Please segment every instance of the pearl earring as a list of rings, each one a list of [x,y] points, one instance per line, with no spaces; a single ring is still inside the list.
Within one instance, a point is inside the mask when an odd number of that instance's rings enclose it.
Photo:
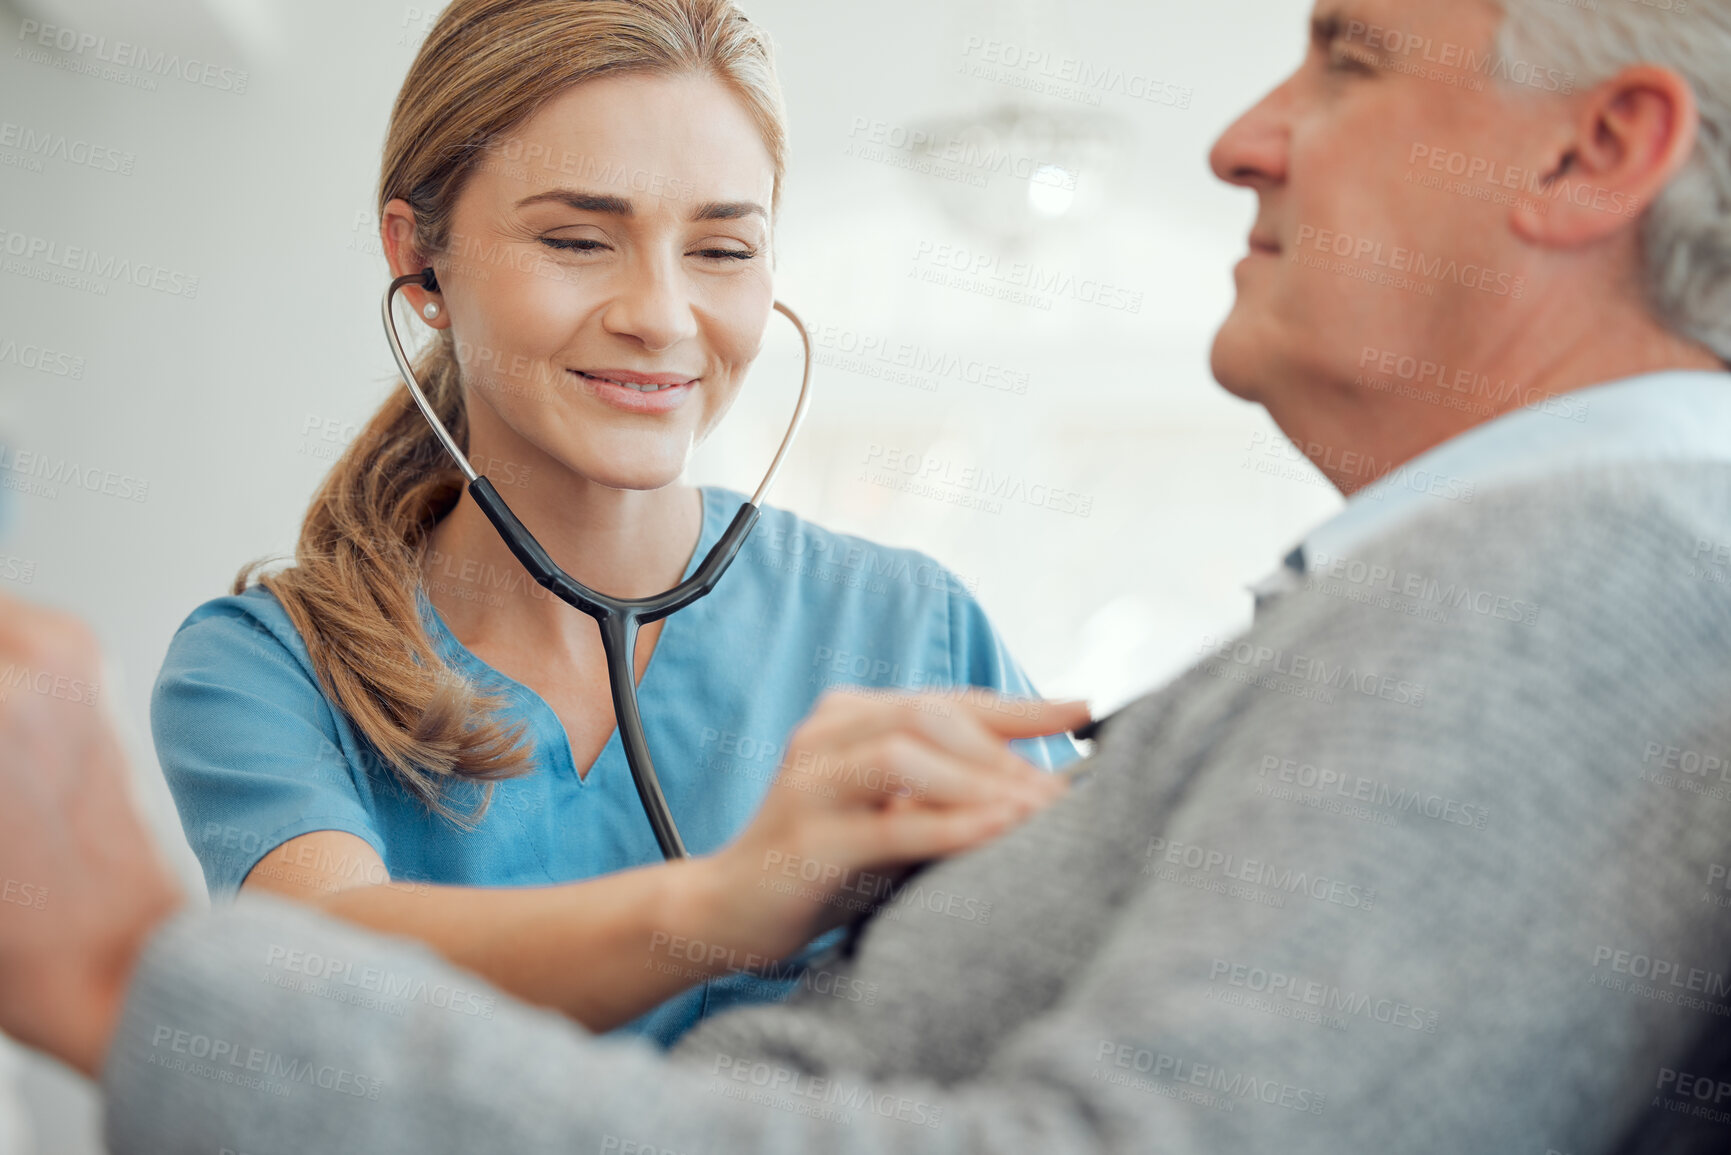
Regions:
[[[429,301],[423,308],[422,312],[425,318],[429,320],[434,320],[440,315],[440,306],[435,302]]]

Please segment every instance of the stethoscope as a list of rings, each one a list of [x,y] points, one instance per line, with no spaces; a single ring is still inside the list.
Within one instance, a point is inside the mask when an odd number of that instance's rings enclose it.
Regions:
[[[450,456],[468,479],[468,493],[492,523],[507,546],[538,583],[566,603],[595,618],[601,632],[619,737],[643,808],[665,858],[672,860],[688,856],[655,772],[643,729],[634,674],[636,643],[640,627],[665,618],[708,595],[731,564],[760,516],[760,505],[773,484],[809,406],[813,356],[810,334],[796,313],[777,300],[773,306],[798,328],[804,349],[804,371],[799,399],[789,428],[759,488],[745,504],[690,578],[660,595],[634,599],[615,598],[591,589],[562,571],[516,517],[490,481],[477,473],[435,412],[419,384],[398,336],[392,311],[395,294],[413,284],[431,292],[440,291],[433,268],[393,279],[383,299],[383,321],[390,347],[413,398]]]

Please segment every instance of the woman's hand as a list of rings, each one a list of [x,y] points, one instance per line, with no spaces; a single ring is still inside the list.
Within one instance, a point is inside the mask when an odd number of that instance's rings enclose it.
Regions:
[[[1087,704],[1004,698],[985,691],[914,694],[840,690],[829,693],[791,736],[780,772],[760,812],[735,841],[712,857],[693,920],[710,929],[709,940],[772,960],[792,954],[815,936],[873,906],[910,866],[979,846],[1054,801],[1068,786],[1065,777],[1041,771],[1009,751],[1008,740],[1065,732],[1088,721]]]

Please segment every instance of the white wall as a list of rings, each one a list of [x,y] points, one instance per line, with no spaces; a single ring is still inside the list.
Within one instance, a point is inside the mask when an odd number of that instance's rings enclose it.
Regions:
[[[1207,376],[1208,339],[1231,301],[1230,265],[1244,249],[1252,200],[1213,181],[1205,162],[1212,137],[1300,57],[1306,0],[879,0],[749,0],[746,10],[778,38],[795,154],[780,238],[780,293],[838,346],[867,338],[1027,375],[1025,396],[945,378],[929,391],[826,365],[809,428],[775,500],[830,526],[928,550],[969,579],[1043,690],[1116,704],[1188,664],[1203,638],[1248,622],[1247,585],[1339,500],[1311,474],[1282,480],[1246,467],[1251,438],[1271,431],[1263,414],[1222,394]],[[36,280],[42,260],[0,265],[0,430],[13,447],[149,483],[143,502],[61,487],[57,496],[12,494],[0,574],[32,572],[7,588],[86,615],[115,657],[114,694],[132,730],[140,797],[188,885],[203,889],[147,743],[147,690],[173,630],[194,605],[224,591],[242,562],[291,550],[300,516],[325,466],[308,420],[359,423],[394,385],[375,310],[386,272],[366,220],[387,113],[433,4],[386,0],[27,0],[0,0],[0,131],[48,133],[101,150],[96,168],[0,145],[0,251],[15,233],[199,277],[196,298],[114,282],[102,294]],[[1060,113],[1092,115],[1110,142],[1081,165],[1074,212],[1017,246],[985,238],[971,223],[1026,208],[1028,181],[993,175],[982,189],[860,157],[874,122],[910,127],[1016,100]],[[918,281],[919,255],[947,244],[1142,294],[1138,313],[1057,299],[1046,310]],[[994,514],[860,480],[873,447],[996,472],[1093,499],[1086,518],[1010,502]],[[795,374],[791,331],[778,333],[750,395],[694,468],[697,478],[752,488]],[[26,18],[183,55],[232,70],[209,88],[169,76],[141,89],[136,68],[95,75],[97,50],[38,49],[18,35]],[[91,1095],[62,1072],[33,1059],[23,1082],[40,1151],[94,1151],[98,1124]],[[1112,86],[1079,100],[1033,95],[1013,84],[1030,73],[983,60],[991,40],[1083,62]],[[80,379],[23,366],[22,348],[44,346],[83,363]],[[1186,109],[1131,99],[1152,80],[1188,92]],[[222,90],[245,71],[245,93]]]

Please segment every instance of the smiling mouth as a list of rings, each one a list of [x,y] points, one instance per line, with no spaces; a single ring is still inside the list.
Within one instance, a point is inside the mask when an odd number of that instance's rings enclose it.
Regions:
[[[615,378],[597,375],[575,370],[578,376],[590,381],[611,385],[644,393],[655,393],[691,384],[691,380],[681,381],[646,382],[623,381]]]

